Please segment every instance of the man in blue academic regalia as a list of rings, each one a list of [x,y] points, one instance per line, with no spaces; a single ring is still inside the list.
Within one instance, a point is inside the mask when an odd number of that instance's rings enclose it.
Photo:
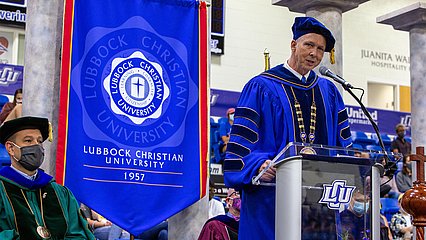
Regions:
[[[323,57],[324,52],[330,52],[333,57],[335,40],[332,34],[322,23],[311,17],[297,17],[292,28],[293,32],[293,39],[291,43],[291,56],[287,61],[253,78],[247,83],[242,92],[235,113],[230,141],[228,145],[226,158],[224,162],[225,182],[227,186],[239,189],[242,193],[242,200],[239,239],[274,239],[275,213],[275,187],[255,186],[251,183],[253,177],[263,170],[277,154],[282,149],[290,142],[303,142],[317,144],[335,145],[346,147],[351,145],[351,135],[349,127],[348,118],[342,98],[337,88],[329,81],[318,76],[312,69],[319,65]],[[275,168],[270,168],[263,176],[261,180],[269,181],[275,178]],[[302,115],[303,119],[297,119],[297,115]]]

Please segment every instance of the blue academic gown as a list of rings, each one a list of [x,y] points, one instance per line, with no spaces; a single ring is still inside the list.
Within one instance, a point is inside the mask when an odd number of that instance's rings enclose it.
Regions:
[[[240,189],[242,193],[242,202],[239,235],[239,239],[275,239],[275,188],[266,186],[254,186],[251,182],[253,177],[257,175],[260,167],[266,160],[272,159],[290,142],[302,142],[296,117],[292,87],[297,100],[300,102],[303,114],[305,129],[309,134],[310,114],[310,107],[314,96],[317,109],[315,139],[313,144],[322,144],[347,147],[352,145],[347,113],[341,96],[335,85],[326,79],[317,76],[315,72],[311,71],[306,83],[302,82],[281,64],[251,79],[245,86],[241,94],[235,114],[226,156],[224,163],[224,170],[225,184],[229,187]]]

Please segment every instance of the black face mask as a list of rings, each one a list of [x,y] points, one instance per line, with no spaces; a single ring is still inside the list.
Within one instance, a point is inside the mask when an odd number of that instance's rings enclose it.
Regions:
[[[41,165],[44,159],[44,148],[39,144],[28,146],[21,147],[12,142],[13,144],[21,150],[21,157],[19,160],[14,157],[16,161],[18,161],[21,165],[23,167],[27,170],[29,171],[33,171],[39,168]]]

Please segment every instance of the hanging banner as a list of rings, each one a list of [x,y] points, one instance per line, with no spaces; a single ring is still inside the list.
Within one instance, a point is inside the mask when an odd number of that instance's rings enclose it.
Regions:
[[[56,178],[58,182],[70,188],[78,200],[84,203],[111,221],[133,234],[137,235],[154,226],[194,203],[205,195],[207,167],[208,131],[207,34],[206,3],[193,0],[130,0],[126,1],[106,0],[66,0],[64,23],[59,130]]]

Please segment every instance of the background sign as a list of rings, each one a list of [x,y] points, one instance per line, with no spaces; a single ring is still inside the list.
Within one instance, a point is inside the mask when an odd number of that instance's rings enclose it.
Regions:
[[[5,64],[11,63],[12,61],[14,45],[13,36],[13,32],[10,32],[0,31],[0,63]]]
[[[222,117],[227,117],[226,112],[228,108],[235,108],[237,105],[240,94],[240,92],[227,91],[225,90],[211,89],[210,94],[211,116]]]
[[[400,123],[405,125],[407,128],[406,132],[406,136],[411,136],[411,113],[394,111],[385,110],[372,108],[367,108],[367,109],[378,126],[381,133],[384,134],[396,135],[395,126]],[[357,131],[374,133],[374,130],[369,121],[362,111],[360,107],[354,106],[346,106],[348,114],[351,131]]]
[[[207,85],[207,36],[206,3],[192,0],[133,0],[129,1],[67,0],[65,5],[63,60],[62,65],[60,121],[58,147],[57,180],[70,188],[78,199],[113,222],[135,235],[139,234],[175,214],[205,196],[207,153],[208,106]]]
[[[211,48],[211,53],[220,55],[224,54],[224,36],[214,35],[216,34],[211,34],[211,38],[210,42]]]
[[[411,137],[411,113],[377,109],[373,108],[367,108],[373,119],[378,125],[381,133],[386,134],[395,135],[395,126],[399,123],[404,124],[407,128],[406,135]],[[211,105],[211,115],[218,117],[226,117],[226,110],[229,108],[238,106],[237,105],[240,94],[239,92],[228,91],[215,89],[211,89],[210,103]],[[374,133],[374,130],[369,121],[362,111],[360,107],[356,106],[350,106],[346,105],[351,131],[358,131],[370,133]]]
[[[27,0],[0,0],[0,4],[9,5],[11,6],[26,7],[26,4]]]
[[[0,24],[4,26],[7,26],[23,28],[25,27],[26,17],[26,3],[20,3],[25,1],[2,1],[0,0]],[[16,2],[16,4],[15,4],[11,2]]]
[[[18,65],[0,64],[0,94],[13,95],[17,89],[22,88],[23,84],[23,75],[24,67]]]
[[[223,55],[224,53],[224,29],[225,4],[225,0],[212,0],[211,3],[211,38],[210,42],[211,48],[211,53],[219,55]]]

